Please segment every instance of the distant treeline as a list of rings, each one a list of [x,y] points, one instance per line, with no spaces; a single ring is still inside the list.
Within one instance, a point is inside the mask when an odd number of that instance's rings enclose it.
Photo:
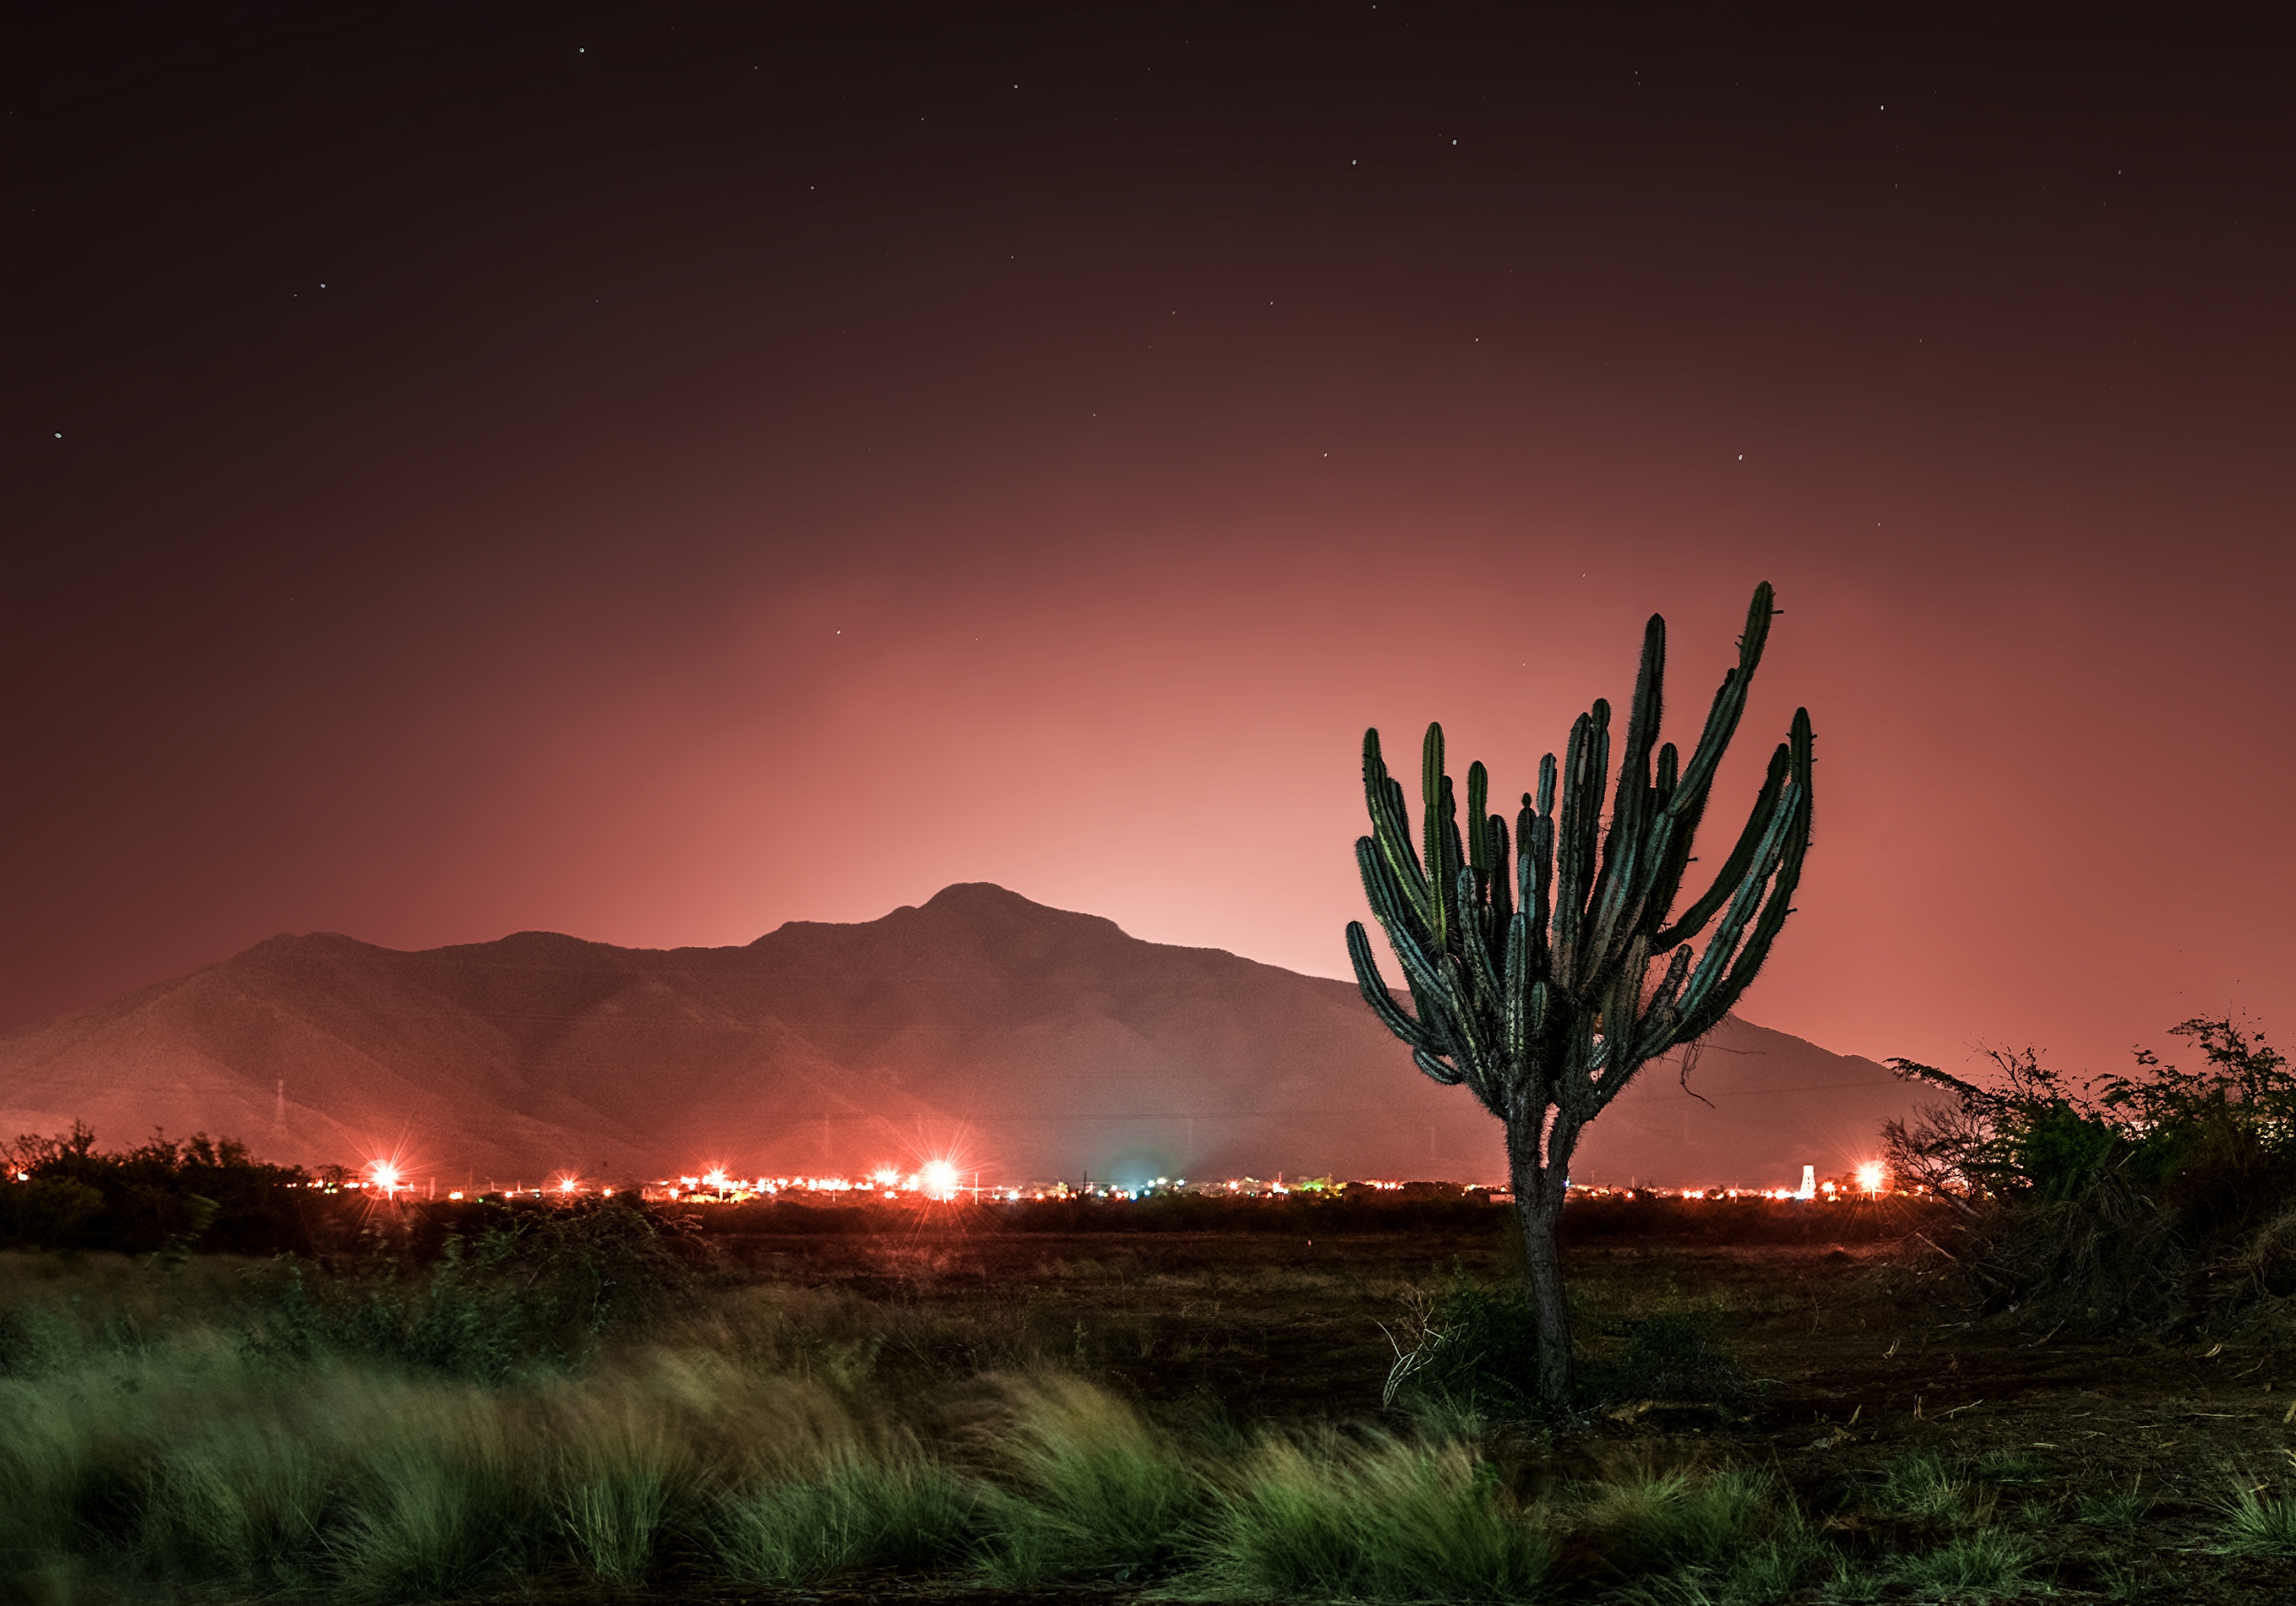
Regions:
[[[70,1133],[53,1137],[21,1136],[0,1150],[6,1182],[0,1186],[0,1246],[140,1253],[209,1251],[256,1255],[308,1250],[315,1246],[315,1209],[325,1197],[308,1185],[315,1180],[300,1169],[258,1161],[238,1141],[198,1135],[181,1144],[159,1134],[127,1150],[99,1151],[93,1131],[77,1124]]]
[[[1225,1197],[1215,1194],[1153,1195],[1136,1199],[1093,1197],[890,1206],[880,1203],[815,1204],[789,1199],[693,1207],[685,1220],[703,1238],[862,1233],[936,1225],[950,1231],[1081,1235],[1137,1232],[1344,1233],[1513,1231],[1513,1210],[1485,1190],[1418,1184],[1403,1191],[1357,1187],[1274,1197]],[[1573,1197],[1562,1215],[1565,1242],[1631,1237],[1658,1240],[1826,1244],[1902,1239],[1938,1212],[1931,1202],[1901,1198],[1824,1202],[1758,1198],[1694,1200],[1645,1195]]]
[[[369,1190],[332,1190],[343,1176],[257,1161],[239,1141],[199,1135],[181,1143],[159,1135],[127,1150],[102,1151],[84,1125],[62,1137],[21,1137],[4,1149],[6,1183],[0,1186],[0,1248],[132,1253],[389,1256],[427,1263],[452,1240],[554,1217],[582,1206],[535,1198],[386,1201]],[[1398,1190],[1357,1185],[1256,1198],[1189,1193],[1009,1200],[808,1202],[793,1198],[704,1205],[643,1205],[631,1194],[618,1202],[677,1228],[676,1241],[920,1231],[1094,1235],[1110,1233],[1473,1233],[1510,1231],[1513,1212],[1485,1190],[1417,1182]],[[1562,1219],[1566,1241],[1613,1239],[1826,1243],[1903,1238],[1928,1211],[1909,1200],[1806,1202],[1754,1198],[1693,1200],[1642,1195],[1573,1198]]]

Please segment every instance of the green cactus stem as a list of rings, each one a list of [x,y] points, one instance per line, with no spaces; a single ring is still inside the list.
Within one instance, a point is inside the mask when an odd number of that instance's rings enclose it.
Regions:
[[[1362,922],[1347,927],[1347,944],[1365,1000],[1427,1076],[1465,1087],[1505,1124],[1510,1170],[1539,1323],[1539,1385],[1544,1404],[1567,1410],[1573,1392],[1571,1350],[1554,1236],[1578,1138],[1650,1060],[1712,1030],[1757,976],[1791,910],[1812,833],[1812,734],[1807,709],[1798,709],[1730,853],[1700,895],[1675,912],[1718,768],[1739,723],[1775,609],[1771,585],[1754,589],[1736,663],[1725,676],[1689,757],[1660,740],[1666,646],[1664,618],[1650,618],[1613,788],[1610,704],[1600,699],[1574,722],[1559,771],[1554,754],[1541,758],[1536,793],[1525,792],[1513,829],[1488,808],[1489,774],[1480,762],[1469,768],[1463,836],[1439,724],[1430,724],[1422,747],[1420,844],[1414,850],[1403,787],[1388,774],[1376,729],[1365,731],[1362,771],[1372,831],[1356,844],[1365,897],[1400,968],[1407,1009],[1390,989]]]

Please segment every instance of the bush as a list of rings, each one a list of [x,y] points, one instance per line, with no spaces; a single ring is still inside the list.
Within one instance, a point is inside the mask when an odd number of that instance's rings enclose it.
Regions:
[[[2205,1315],[2296,1299],[2296,1077],[2262,1036],[2226,1018],[2194,1017],[2171,1030],[2200,1048],[2205,1067],[2187,1072],[2139,1050],[2136,1075],[2073,1081],[2040,1063],[2034,1052],[1992,1052],[1998,1084],[1984,1087],[1904,1059],[1891,1062],[1899,1072],[1948,1091],[1953,1101],[1883,1128],[1891,1166],[1901,1181],[1924,1186],[1961,1210],[1964,1265],[1992,1310],[2016,1309],[2075,1330],[2157,1329]]]
[[[293,1267],[249,1339],[256,1352],[278,1359],[305,1363],[323,1355],[360,1357],[491,1384],[527,1368],[569,1370],[586,1361],[603,1338],[660,1315],[687,1297],[692,1282],[685,1265],[668,1250],[655,1219],[641,1207],[610,1199],[554,1207],[547,1213],[504,1213],[472,1236],[450,1234],[437,1262],[418,1279],[390,1262],[347,1281],[309,1279]]]
[[[0,1247],[184,1254],[195,1248],[254,1255],[308,1249],[311,1237],[296,1189],[311,1180],[302,1170],[256,1161],[242,1142],[199,1134],[180,1145],[158,1133],[141,1146],[119,1152],[98,1152],[91,1129],[77,1124],[70,1133],[56,1137],[22,1136],[0,1149]]]

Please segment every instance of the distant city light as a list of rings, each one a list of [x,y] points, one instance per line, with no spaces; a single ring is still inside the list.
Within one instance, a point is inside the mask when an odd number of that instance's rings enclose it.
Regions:
[[[1857,1165],[1855,1175],[1857,1186],[1869,1195],[1882,1191],[1886,1177],[1885,1167],[1879,1162],[1869,1161]]]

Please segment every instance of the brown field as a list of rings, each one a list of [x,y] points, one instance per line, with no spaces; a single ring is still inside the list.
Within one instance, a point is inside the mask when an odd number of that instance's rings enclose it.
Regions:
[[[2227,1554],[2224,1503],[2239,1487],[2283,1502],[2296,1485],[2296,1346],[2206,1337],[2080,1341],[1977,1311],[1948,1255],[1944,1222],[1906,1205],[1688,1207],[1648,1200],[1573,1204],[1565,1248],[1581,1353],[1591,1371],[1615,1363],[1636,1322],[1684,1315],[1709,1321],[1737,1377],[1679,1395],[1620,1393],[1568,1424],[1473,1420],[1382,1401],[1395,1347],[1462,1280],[1503,1288],[1515,1259],[1510,1211],[1453,1198],[1369,1210],[1350,1204],[869,1211],[735,1207],[701,1214],[683,1240],[709,1269],[691,1300],[614,1338],[592,1372],[491,1393],[451,1381],[393,1380],[373,1364],[301,1371],[225,1358],[234,1312],[274,1310],[285,1262],[62,1255],[0,1256],[0,1311],[64,1310],[90,1334],[81,1384],[50,1383],[0,1357],[0,1398],[81,1402],[92,1457],[113,1437],[259,1400],[274,1422],[315,1427],[319,1455],[364,1454],[357,1437],[326,1440],[328,1401],[447,1443],[466,1420],[532,1446],[523,1476],[548,1481],[565,1445],[549,1421],[652,1421],[654,1432],[713,1441],[721,1460],[798,1421],[776,1399],[923,1445],[954,1467],[996,1477],[980,1453],[1020,1377],[1068,1372],[1131,1404],[1201,1467],[1237,1466],[1272,1432],[1306,1445],[1467,1440],[1521,1506],[1547,1511],[1560,1546],[1547,1600],[1630,1603],[2003,1599],[2209,1601],[2255,1606],[2296,1599],[2296,1560]],[[1756,1468],[1785,1491],[1856,1586],[1754,1594],[1669,1593],[1669,1574],[1619,1547],[1618,1500],[1661,1474]],[[638,1585],[586,1583],[562,1563],[531,1569],[498,1586],[403,1590],[394,1598],[490,1601],[1070,1602],[1151,1598],[1178,1586],[1169,1570],[1024,1590],[984,1588],[966,1568],[836,1572],[803,1589],[731,1588],[701,1556],[665,1550]],[[1980,1540],[2010,1544],[2025,1558],[2013,1586],[1962,1593],[1907,1584],[1899,1563]],[[147,1598],[99,1588],[101,1568],[68,1589],[27,1574],[0,1597],[60,1601]],[[448,1213],[410,1209],[367,1225],[417,1256]],[[1928,1455],[1948,1489],[1934,1507],[1908,1496],[1911,1459]],[[717,1393],[680,1396],[681,1355],[699,1357]],[[346,1289],[403,1274],[348,1256]],[[242,1599],[203,1585],[169,1599]]]
[[[2038,1544],[2053,1598],[2280,1602],[2296,1598],[2296,1563],[2213,1554],[2218,1507],[2235,1476],[2283,1494],[2296,1481],[2296,1347],[2205,1341],[2071,1342],[2005,1317],[1980,1319],[1946,1256],[1918,1237],[1918,1216],[1775,1207],[1741,1238],[1718,1240],[1669,1231],[1666,1211],[1587,1221],[1567,1246],[1582,1353],[1600,1356],[1603,1319],[1683,1311],[1710,1313],[1751,1388],[1732,1404],[1635,1399],[1561,1431],[1498,1433],[1504,1461],[1533,1490],[1620,1469],[1751,1462],[1774,1470],[1839,1540],[1884,1551],[1919,1540],[1919,1523],[1870,1518],[1860,1498],[1907,1452],[1933,1451],[1968,1476],[1978,1500]],[[1505,1211],[1386,1231],[1009,1231],[983,1220],[865,1233],[730,1232],[712,1235],[750,1275],[817,1291],[882,1338],[885,1379],[929,1388],[932,1379],[1043,1360],[1077,1368],[1183,1423],[1217,1412],[1234,1421],[1407,1422],[1381,1406],[1393,1330],[1409,1302],[1462,1274],[1501,1281],[1512,1262]],[[2079,1520],[2080,1499],[2134,1489],[2155,1503],[2125,1530]],[[881,1579],[823,1591],[836,1600],[919,1598],[914,1585]],[[1599,1569],[1565,1586],[1566,1597],[1607,1594]]]

